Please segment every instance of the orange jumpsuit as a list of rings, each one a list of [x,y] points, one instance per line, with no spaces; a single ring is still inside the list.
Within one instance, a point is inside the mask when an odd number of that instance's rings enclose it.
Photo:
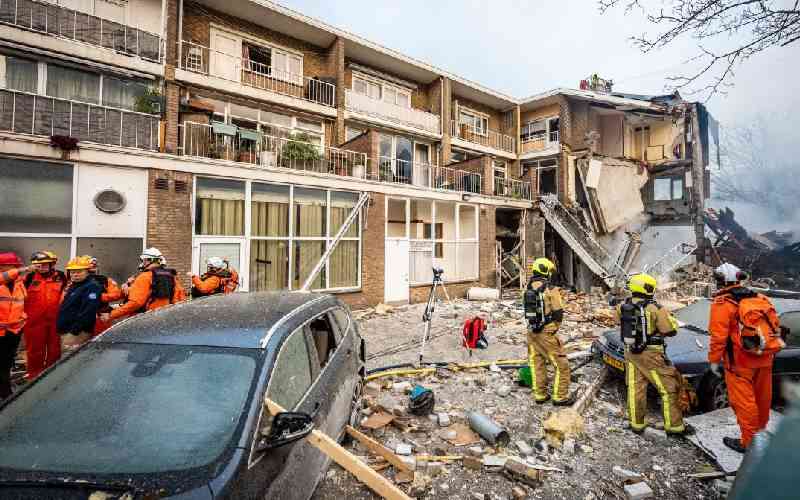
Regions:
[[[719,290],[710,308],[709,331],[711,335],[708,358],[710,363],[720,363],[724,361],[725,377],[730,404],[736,415],[741,431],[741,442],[744,447],[748,446],[754,434],[766,427],[769,417],[772,395],[772,369],[774,354],[755,355],[744,351],[731,340],[732,335],[736,334],[739,328],[738,313],[738,305],[729,294],[733,286]]]
[[[192,276],[192,285],[201,295],[211,295],[220,292],[220,287],[223,286],[221,293],[227,294],[235,291],[238,285],[238,274],[234,271],[230,271],[230,277],[224,278],[216,275],[206,274],[200,277],[196,276],[197,275]]]
[[[18,269],[12,269],[0,273],[0,402],[12,394],[10,373],[13,367],[21,332],[26,322],[26,315],[24,309],[24,304],[26,297],[26,292],[24,284]]]
[[[110,304],[121,300],[122,296],[122,291],[120,286],[110,277],[105,277],[105,289],[101,296],[101,312],[107,312],[111,311]],[[98,335],[106,330],[111,326],[111,322],[103,322],[98,315],[94,328],[93,337]]]
[[[61,353],[60,338],[56,329],[56,323],[63,290],[66,285],[66,278],[64,274],[58,271],[54,271],[45,276],[38,272],[28,275],[24,281],[27,289],[27,298],[25,302],[25,313],[29,316],[23,333],[25,344],[27,363],[27,377],[29,381],[33,379],[60,359]]]
[[[160,308],[172,303],[176,303],[186,299],[186,294],[179,280],[175,277],[175,286],[172,299],[163,298],[151,299],[153,273],[149,271],[144,271],[137,275],[128,290],[128,300],[119,307],[114,309],[110,314],[111,320],[115,320],[141,312],[146,309],[148,311]]]

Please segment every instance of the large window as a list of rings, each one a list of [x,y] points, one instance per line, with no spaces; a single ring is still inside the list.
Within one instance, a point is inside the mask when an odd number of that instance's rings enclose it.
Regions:
[[[538,141],[542,141],[547,143],[558,142],[559,138],[559,117],[548,118],[532,121],[522,125],[521,129],[520,138],[521,142]]]
[[[5,81],[0,81],[0,85],[8,89],[31,93],[37,93],[38,83],[38,62],[11,56],[0,56],[0,65],[4,59],[5,65]]]
[[[361,94],[376,100],[382,100],[387,103],[407,108],[411,108],[411,92],[405,88],[391,84],[379,79],[358,74],[353,74],[353,91],[358,94]]]
[[[246,289],[251,291],[297,289],[301,287],[339,231],[359,199],[356,193],[246,181],[206,178],[198,178],[196,186],[195,213],[195,246],[214,244],[236,247],[228,253],[239,255],[236,249],[243,248],[243,261],[239,274],[250,277]],[[350,289],[360,286],[361,221],[357,218],[344,235],[313,284],[312,289]]]
[[[47,95],[53,97],[64,99],[90,103],[99,103],[100,87],[100,75],[95,73],[85,72],[80,70],[49,64],[47,66]]]
[[[667,177],[655,178],[653,183],[654,195],[653,197],[654,201],[666,201],[679,200],[683,199],[683,177],[676,176],[674,177]]]
[[[488,116],[469,110],[465,110],[461,109],[459,113],[459,123],[468,127],[470,133],[487,136],[488,132]]]

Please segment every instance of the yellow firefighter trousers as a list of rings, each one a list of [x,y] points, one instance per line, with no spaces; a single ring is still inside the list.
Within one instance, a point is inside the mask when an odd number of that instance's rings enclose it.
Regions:
[[[534,398],[538,401],[548,400],[547,390],[548,380],[546,363],[550,363],[554,369],[553,392],[552,397],[553,401],[560,401],[566,399],[568,395],[570,380],[570,367],[561,343],[555,332],[548,324],[541,333],[527,332],[528,348],[528,356],[532,381],[532,391]]]
[[[639,354],[635,354],[628,351],[625,356],[626,364],[626,382],[627,388],[628,410],[631,427],[638,431],[643,430],[647,425],[646,421],[647,403],[647,387],[649,382],[655,386],[661,398],[665,432],[684,432],[683,414],[679,406],[679,397],[682,386],[679,372],[667,360],[662,348],[658,347],[649,347]]]

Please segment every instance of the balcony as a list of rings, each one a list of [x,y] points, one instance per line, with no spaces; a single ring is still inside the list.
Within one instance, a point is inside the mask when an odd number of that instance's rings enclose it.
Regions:
[[[434,114],[385,102],[381,100],[373,99],[365,95],[359,94],[349,89],[345,89],[345,106],[347,110],[395,123],[423,130],[435,134],[440,134],[440,117]]]
[[[159,149],[159,117],[147,114],[114,108],[8,90],[0,90],[0,131],[46,136],[68,136],[84,141],[108,145],[130,147],[154,151]]]
[[[522,150],[522,154],[540,152],[544,151],[557,150],[559,145],[559,131],[556,130],[548,133],[543,132],[524,137],[521,142]]]
[[[160,63],[163,55],[161,39],[158,35],[94,16],[55,5],[32,0],[0,0],[0,22],[44,34],[80,42],[95,46],[113,50],[128,55],[137,56],[143,59]]]
[[[494,195],[509,198],[523,200],[532,200],[532,192],[530,183],[526,181],[522,181],[514,179],[498,178],[494,178]]]
[[[367,175],[367,156],[363,153],[322,146],[318,146],[308,142],[291,138],[269,136],[253,130],[237,128],[231,125],[210,125],[188,121],[179,126],[181,132],[180,149],[183,155],[187,156],[216,159],[239,162],[264,167],[275,167],[365,179]]]
[[[181,51],[180,68],[189,72],[217,78],[256,89],[268,91],[277,94],[303,100],[331,108],[335,108],[335,85],[318,78],[311,78],[281,70],[259,63],[192,43],[183,41]]]
[[[381,182],[412,185],[438,190],[465,192],[479,194],[481,190],[481,175],[473,172],[438,166],[385,157],[379,157],[378,161],[379,167],[378,175]]]
[[[515,153],[515,141],[513,137],[490,130],[477,130],[473,127],[465,123],[459,124],[456,120],[451,120],[451,133],[452,137],[461,139],[465,141],[502,151],[510,153]]]

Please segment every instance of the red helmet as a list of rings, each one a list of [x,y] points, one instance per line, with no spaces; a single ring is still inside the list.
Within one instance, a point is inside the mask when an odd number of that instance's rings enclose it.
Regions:
[[[20,259],[18,255],[12,252],[5,252],[0,254],[0,265],[22,266],[23,264],[22,260]]]

